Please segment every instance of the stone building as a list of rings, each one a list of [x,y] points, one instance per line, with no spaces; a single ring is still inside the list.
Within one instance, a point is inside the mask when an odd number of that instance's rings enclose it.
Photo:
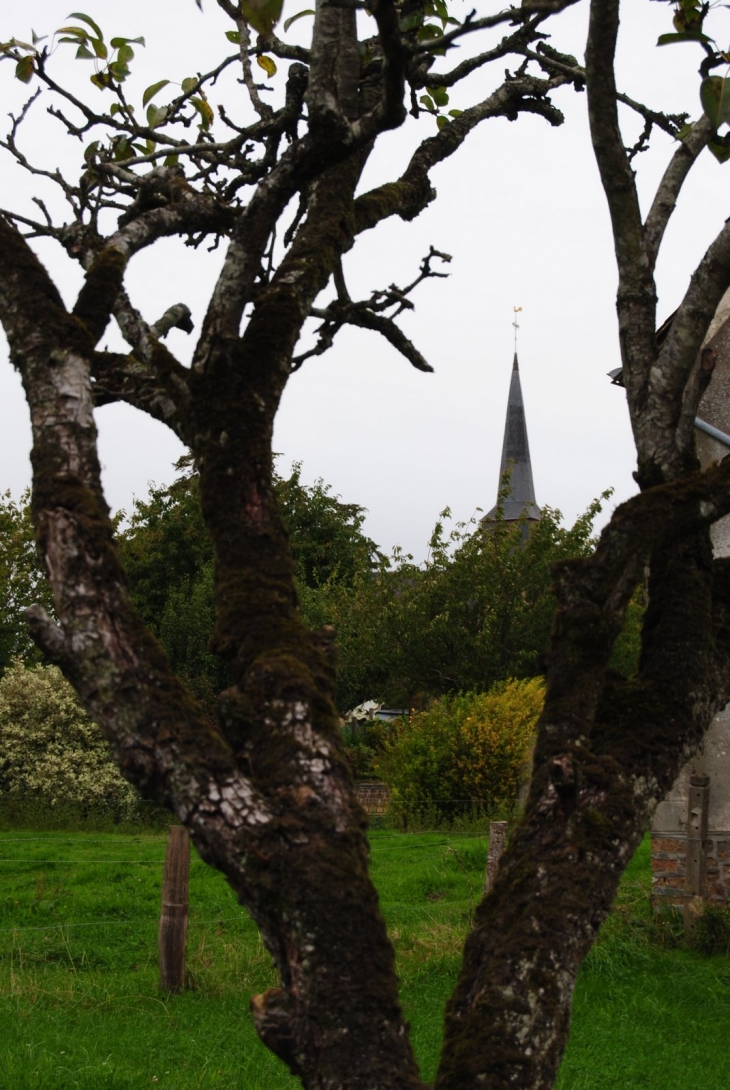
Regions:
[[[652,889],[654,905],[684,905],[699,896],[719,905],[730,899],[730,704],[713,721],[706,735],[702,751],[686,764],[665,800],[657,807],[652,827]],[[730,453],[730,295],[729,291],[722,300],[708,333],[705,347],[717,353],[712,379],[702,399],[696,424],[697,451],[703,467],[722,460]],[[712,534],[715,556],[730,556],[730,519],[729,515],[714,525]]]

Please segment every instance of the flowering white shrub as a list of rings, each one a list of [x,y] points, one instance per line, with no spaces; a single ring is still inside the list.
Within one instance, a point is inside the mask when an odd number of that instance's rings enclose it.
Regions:
[[[112,759],[109,747],[100,730],[81,707],[71,686],[56,667],[40,665],[29,669],[16,660],[0,680],[0,794],[35,797],[51,806],[70,803],[83,806],[133,807],[138,797],[133,787],[124,780]]]

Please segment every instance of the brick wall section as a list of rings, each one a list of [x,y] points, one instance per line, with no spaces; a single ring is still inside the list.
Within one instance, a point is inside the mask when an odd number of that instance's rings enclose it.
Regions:
[[[390,790],[383,782],[359,782],[357,786],[358,801],[368,814],[380,817],[386,813],[390,805]]]
[[[708,897],[715,903],[722,903],[730,901],[730,833],[722,833],[711,837],[712,851],[708,852],[707,873]]]
[[[652,833],[652,902],[655,908],[672,905],[681,907],[689,900],[686,888],[686,837],[680,834]],[[730,901],[730,832],[712,832],[706,842],[707,861],[706,872],[706,898],[711,903],[724,904]]]

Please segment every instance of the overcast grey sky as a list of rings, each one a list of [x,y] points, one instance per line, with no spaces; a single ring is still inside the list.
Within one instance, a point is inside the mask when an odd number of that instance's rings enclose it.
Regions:
[[[353,296],[412,279],[430,244],[453,255],[448,278],[424,283],[402,325],[436,369],[434,376],[419,373],[374,333],[346,329],[328,355],[310,360],[290,381],[277,422],[275,441],[282,470],[301,459],[305,481],[322,477],[346,500],[368,507],[367,531],[385,548],[400,544],[421,558],[438,511],[448,504],[458,519],[495,502],[505,408],[513,353],[512,307],[520,305],[519,355],[538,503],[559,507],[570,521],[607,487],[615,487],[615,502],[632,494],[634,457],[623,394],[610,385],[605,373],[619,364],[615,311],[615,276],[608,217],[588,139],[585,96],[566,89],[555,96],[567,119],[559,130],[532,116],[483,123],[462,151],[431,174],[440,197],[413,224],[395,220],[360,238],[344,268]],[[108,34],[147,37],[127,85],[132,102],[156,79],[177,80],[212,67],[231,48],[222,36],[229,25],[212,0],[205,0],[203,16],[192,0],[76,0]],[[702,56],[694,45],[655,49],[656,36],[670,29],[670,7],[647,0],[625,2],[619,54],[619,86],[633,97],[663,110],[699,113],[697,66]],[[660,319],[675,308],[701,255],[730,212],[727,197],[730,172],[707,154],[690,177],[667,235],[658,273]],[[123,405],[98,411],[105,488],[112,508],[128,508],[134,495],[144,496],[149,482],[168,483],[181,447],[164,427]],[[187,302],[199,324],[221,257],[193,251],[169,240],[134,259],[128,281],[133,299],[151,321],[174,302]],[[18,493],[29,481],[29,425],[18,377],[7,362],[0,369],[0,487]],[[67,139],[39,101],[22,131],[20,146],[39,163],[77,177],[82,146]],[[67,21],[72,0],[29,0],[18,6],[5,1],[0,9],[0,39],[50,33]],[[398,176],[416,142],[430,133],[434,120],[423,118],[383,137],[365,172],[364,187]],[[63,205],[4,158],[0,159],[0,205],[35,216],[31,196],[43,195],[61,215]],[[583,57],[587,11],[586,0],[553,22],[554,47]],[[37,248],[70,304],[81,282],[81,273],[52,243],[42,242]],[[637,161],[645,204],[674,148],[670,139],[658,133],[651,150]],[[87,82],[90,70],[60,48],[51,70],[85,95],[102,95]],[[504,64],[472,78],[452,96],[451,106],[462,107],[482,97],[503,75]],[[18,111],[29,92],[0,64],[3,112]],[[194,340],[173,330],[169,347],[187,362]],[[632,142],[640,126],[630,117],[625,129]],[[718,32],[730,25],[726,13],[716,12]],[[226,86],[211,94],[212,105],[225,100]],[[479,14],[498,10],[494,3],[481,3]],[[285,16],[297,11],[295,0],[286,0]],[[472,7],[456,0],[457,14]]]

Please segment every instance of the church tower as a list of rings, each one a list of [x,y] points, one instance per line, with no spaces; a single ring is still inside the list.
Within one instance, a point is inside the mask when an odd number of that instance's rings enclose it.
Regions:
[[[541,520],[542,514],[536,503],[523,399],[521,387],[517,352],[515,351],[509,392],[500,470],[500,482],[505,473],[510,473],[510,490],[502,505],[504,521],[512,523],[524,517],[529,523]],[[496,521],[498,503],[480,520],[483,526]]]

